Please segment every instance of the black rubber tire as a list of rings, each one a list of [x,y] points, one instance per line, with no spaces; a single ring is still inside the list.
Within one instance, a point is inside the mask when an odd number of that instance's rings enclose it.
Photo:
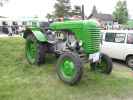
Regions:
[[[101,62],[102,60],[106,61],[107,65],[105,69],[103,71],[102,69],[99,71],[105,74],[110,74],[111,73],[113,68],[112,59],[108,56],[104,54],[101,54]],[[99,63],[95,62],[97,63],[90,63],[91,70],[93,71],[97,71],[98,68],[99,70],[99,65],[100,61]]]
[[[42,43],[38,41],[37,40],[33,34],[31,34],[27,36],[26,41],[27,43],[29,40],[34,42],[35,44],[36,42],[37,47],[36,45],[37,50],[35,60],[36,61],[32,62],[28,59],[27,54],[25,49],[25,51],[26,57],[29,63],[32,64],[40,65],[45,63],[45,56],[47,48],[46,44]],[[26,47],[27,47],[27,46],[26,45]]]
[[[57,67],[56,65],[57,73],[57,74],[62,81],[65,81],[63,82],[70,85],[74,85],[78,83],[81,79],[83,72],[83,66],[79,56],[77,54],[70,52],[66,52],[60,56],[57,62]],[[69,80],[65,79],[62,75],[60,70],[60,66],[59,66],[63,59],[67,57],[71,59],[72,59],[73,63],[74,62],[76,70],[76,74],[73,79]]]
[[[60,54],[55,53],[55,57],[58,58],[60,57]]]
[[[132,60],[133,60],[133,56],[130,56],[126,58],[126,63],[128,67],[133,69],[133,66],[128,63]]]

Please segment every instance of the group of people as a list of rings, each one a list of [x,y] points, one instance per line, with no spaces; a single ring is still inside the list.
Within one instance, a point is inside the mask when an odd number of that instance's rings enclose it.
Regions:
[[[15,23],[14,23],[11,25],[9,25],[5,22],[3,22],[2,25],[2,32],[11,36],[14,34],[18,34],[18,32],[19,26]]]

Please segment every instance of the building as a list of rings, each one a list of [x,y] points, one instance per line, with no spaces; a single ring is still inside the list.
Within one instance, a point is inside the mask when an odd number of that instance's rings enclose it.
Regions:
[[[100,22],[102,28],[107,29],[109,29],[113,27],[113,21],[114,23],[113,18],[114,17],[110,14],[98,13],[96,7],[97,6],[93,6],[92,12],[91,13],[89,17],[87,18],[90,19],[95,19],[99,22]]]

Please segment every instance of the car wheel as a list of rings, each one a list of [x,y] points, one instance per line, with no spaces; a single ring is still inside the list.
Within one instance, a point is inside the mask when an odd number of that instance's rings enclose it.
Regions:
[[[128,66],[129,67],[133,69],[133,56],[129,56],[128,58],[127,56],[126,63]]]

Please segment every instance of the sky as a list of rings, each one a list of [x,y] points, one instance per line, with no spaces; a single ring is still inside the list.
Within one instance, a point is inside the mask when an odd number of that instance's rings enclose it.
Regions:
[[[46,16],[47,13],[52,13],[54,11],[54,7],[53,7],[56,0],[10,0],[2,7],[0,7],[0,16],[15,17],[30,17],[37,16],[42,17]],[[71,0],[72,5],[79,5],[84,4],[85,8],[85,13],[87,16],[91,13],[92,9],[93,6],[95,5],[98,11],[99,12],[103,13],[112,14],[112,13],[114,10],[116,4],[118,0]],[[130,18],[133,18],[133,0],[126,0],[127,2],[127,6],[129,13]]]

